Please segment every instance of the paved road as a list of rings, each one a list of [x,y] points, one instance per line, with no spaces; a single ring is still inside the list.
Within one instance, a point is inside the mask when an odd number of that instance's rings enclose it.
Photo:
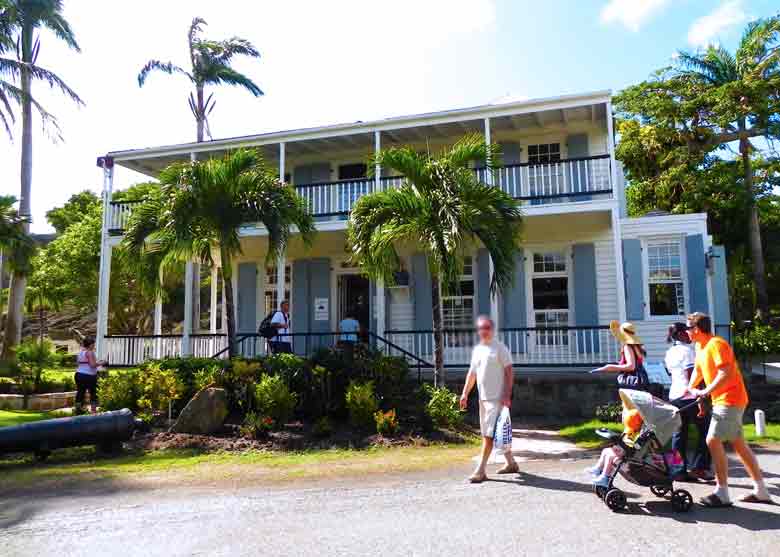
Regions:
[[[687,515],[672,514],[669,503],[655,499],[644,489],[624,484],[632,494],[630,512],[614,515],[591,493],[581,471],[586,461],[567,462],[552,461],[523,463],[525,472],[516,477],[475,486],[465,484],[463,467],[414,475],[361,478],[295,486],[191,486],[184,488],[148,489],[104,483],[93,486],[90,495],[77,491],[0,501],[0,554],[5,557],[58,555],[187,556],[440,555],[456,556],[529,555],[693,555],[733,549],[740,555],[777,555],[780,529],[780,506],[742,506],[729,510],[697,509]],[[775,496],[780,500],[780,453],[760,455]],[[742,493],[749,482],[740,474],[732,480],[735,495]],[[695,486],[694,495],[705,494],[705,486]]]

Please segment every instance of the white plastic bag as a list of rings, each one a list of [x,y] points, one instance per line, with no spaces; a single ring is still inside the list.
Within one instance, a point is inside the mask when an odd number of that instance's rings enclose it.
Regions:
[[[494,435],[494,450],[496,451],[505,452],[511,448],[512,444],[512,425],[510,412],[509,408],[504,407],[499,416],[496,423]]]

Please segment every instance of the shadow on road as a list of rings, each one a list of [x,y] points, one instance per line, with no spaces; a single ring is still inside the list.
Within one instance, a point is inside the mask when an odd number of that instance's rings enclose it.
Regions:
[[[633,503],[629,505],[628,513],[639,515],[650,515],[672,519],[678,522],[692,524],[711,524],[734,525],[750,531],[769,531],[780,530],[780,514],[767,509],[776,509],[776,506],[767,505],[762,508],[758,506],[749,507],[738,505],[728,508],[715,509],[705,508],[697,505],[688,513],[678,513],[673,511],[669,501],[649,501],[641,504]]]
[[[559,491],[574,492],[593,493],[593,486],[589,483],[584,483],[561,479],[547,477],[533,474],[521,471],[518,475],[513,478],[490,478],[486,481],[501,483],[513,484],[522,487],[530,487],[549,490]],[[625,492],[627,497],[632,498],[637,498],[640,494],[629,492]]]

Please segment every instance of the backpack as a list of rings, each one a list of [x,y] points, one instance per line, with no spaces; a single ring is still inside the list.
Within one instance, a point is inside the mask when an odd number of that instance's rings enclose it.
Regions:
[[[277,328],[273,326],[271,322],[273,318],[277,312],[277,310],[274,310],[267,315],[262,321],[258,329],[258,333],[264,338],[271,339],[277,336],[278,332]]]

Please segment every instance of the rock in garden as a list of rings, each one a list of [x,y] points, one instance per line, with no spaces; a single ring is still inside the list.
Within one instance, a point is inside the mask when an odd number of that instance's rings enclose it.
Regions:
[[[220,388],[205,388],[195,394],[183,410],[170,430],[175,433],[206,434],[211,434],[220,430],[228,412],[227,395],[225,390]]]

